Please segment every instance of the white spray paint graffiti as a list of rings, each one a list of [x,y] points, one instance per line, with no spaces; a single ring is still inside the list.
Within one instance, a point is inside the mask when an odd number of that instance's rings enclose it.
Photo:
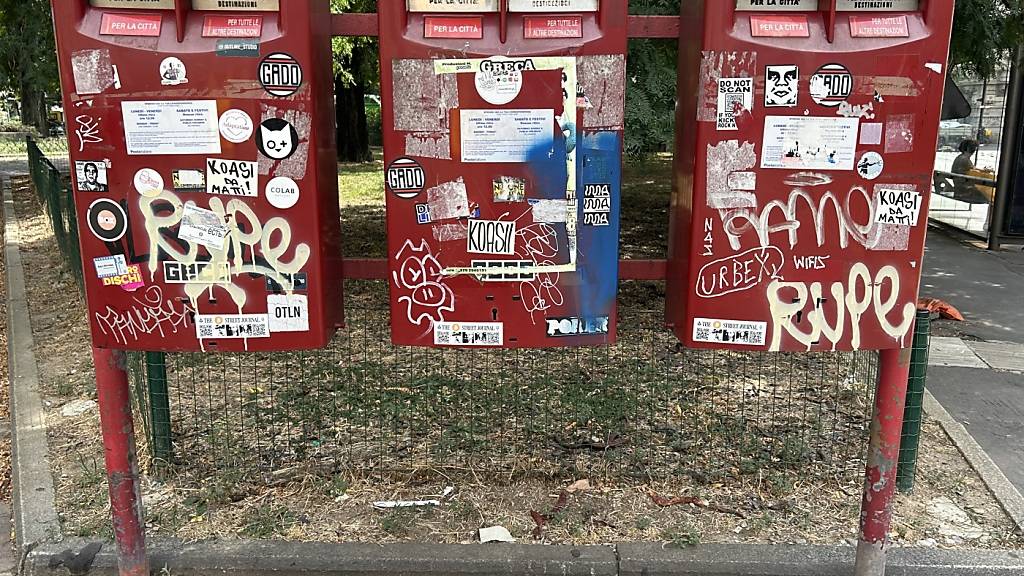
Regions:
[[[859,350],[861,341],[861,318],[865,313],[873,312],[882,330],[896,341],[902,344],[913,326],[916,310],[914,303],[907,302],[898,312],[899,318],[895,324],[890,321],[890,317],[897,305],[901,288],[900,272],[893,266],[883,266],[874,277],[866,265],[859,263],[852,267],[847,283],[835,282],[830,287],[831,301],[835,303],[833,323],[829,323],[825,306],[830,300],[822,297],[822,283],[787,282],[775,281],[769,285],[767,294],[772,320],[774,324],[770,350],[780,351],[783,334],[789,334],[809,350],[823,338],[831,342],[833,351],[846,332],[846,316],[850,318],[851,347]],[[810,330],[802,329],[805,317]],[[812,309],[805,314],[805,309],[810,305]],[[888,293],[883,295],[887,286]]]
[[[517,234],[517,256],[532,262],[534,267],[546,267],[554,264],[553,258],[557,257],[559,244],[556,229],[547,223],[535,223],[519,230]],[[537,272],[532,279],[520,283],[520,296],[527,312],[533,315],[564,304],[564,296],[558,286],[560,274],[556,272]]]
[[[103,334],[112,336],[116,342],[126,345],[137,340],[140,336],[157,334],[161,337],[166,337],[168,333],[175,334],[189,327],[194,309],[187,302],[164,298],[162,290],[159,286],[150,286],[141,296],[134,298],[135,304],[127,311],[120,311],[108,306],[104,312],[95,311],[95,317],[99,327]]]
[[[407,305],[407,317],[410,323],[422,326],[426,322],[431,329],[435,323],[443,322],[445,312],[455,312],[454,291],[444,283],[443,268],[432,252],[426,241],[421,241],[417,247],[411,240],[407,240],[395,257],[400,264],[398,270],[391,272],[395,286],[404,293],[397,300]]]
[[[75,131],[80,143],[79,152],[83,152],[85,148],[86,144],[96,144],[104,142],[99,132],[99,126],[102,118],[95,119],[91,116],[87,115],[78,115],[75,119],[78,126]]]

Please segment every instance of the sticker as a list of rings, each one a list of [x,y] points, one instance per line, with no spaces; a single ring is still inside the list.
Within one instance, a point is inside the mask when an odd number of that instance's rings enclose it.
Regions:
[[[597,12],[599,8],[599,0],[510,0],[508,8],[510,12],[557,12],[561,11],[572,12],[578,11],[585,12]]]
[[[282,97],[287,97],[296,93],[303,83],[303,71],[297,60],[288,54],[284,53],[273,53],[264,58],[259,67],[259,80],[264,89],[273,96]]]
[[[162,24],[162,14],[141,14],[111,13],[107,12],[102,14],[100,35],[107,35],[132,36],[154,37],[160,36]]]
[[[503,109],[499,110],[461,110],[461,145],[462,161],[468,163],[526,163],[541,150],[552,150],[554,142],[554,109]]]
[[[111,199],[104,198],[93,201],[87,211],[87,221],[89,229],[95,237],[105,242],[115,242],[123,238],[127,231],[128,225],[128,217],[123,207],[117,202]]]
[[[178,235],[179,239],[201,245],[211,250],[220,251],[224,250],[227,237],[230,233],[230,229],[224,222],[223,218],[213,211],[201,208],[190,202],[185,204]]]
[[[220,11],[235,11],[239,10],[260,11],[267,11],[276,12],[280,10],[280,0],[192,0],[192,9],[197,10]]]
[[[285,332],[306,332],[310,331],[309,324],[308,297],[305,295],[284,294],[280,295],[268,295],[267,300],[269,323],[269,328],[272,333]]]
[[[184,170],[176,170],[172,172],[172,183],[175,190],[185,191],[196,190],[207,190],[205,172],[201,170],[186,169]]]
[[[736,120],[742,113],[753,109],[754,83],[753,78],[719,78],[718,86],[717,131],[738,131]]]
[[[140,265],[129,265],[125,273],[115,276],[104,278],[102,281],[103,286],[118,286],[127,292],[133,292],[145,286],[145,283],[142,274]]]
[[[241,38],[259,38],[262,34],[263,16],[244,16],[206,15],[202,33],[202,37]]]
[[[213,263],[209,262],[203,262],[187,263],[171,261],[164,261],[163,267],[164,282],[170,284],[226,284],[231,282],[230,264],[226,262]]]
[[[79,96],[103,93],[108,88],[117,84],[109,50],[105,49],[96,49],[94,50],[81,50],[73,53],[71,59],[73,73],[76,87],[75,91]]]
[[[499,347],[504,344],[503,333],[503,323],[434,322],[434,345],[441,346]]]
[[[814,170],[854,170],[859,119],[835,117],[770,116],[765,118],[765,125],[761,168],[774,168]]]
[[[471,267],[475,269],[490,269],[487,274],[482,274],[478,275],[478,279],[483,282],[524,281],[531,281],[535,279],[534,273],[526,273],[518,272],[519,269],[532,267],[536,265],[533,261],[525,260],[471,260]],[[489,271],[493,269],[493,273]]]
[[[454,17],[427,16],[424,20],[424,37],[429,38],[470,39],[483,39],[483,26],[482,17],[478,16]]]
[[[837,0],[836,10],[840,11],[918,11],[920,8],[920,0]]]
[[[222,136],[228,141],[232,143],[238,144],[246,142],[251,138],[254,131],[254,125],[251,117],[244,111],[237,109],[232,109],[225,112],[221,115],[219,123],[219,129]]]
[[[563,223],[567,222],[569,209],[571,208],[575,211],[577,203],[558,199],[529,199],[529,203],[531,207],[531,211],[534,222],[551,223]]]
[[[875,180],[880,176],[884,168],[884,158],[877,152],[870,151],[863,154],[857,165],[857,170],[860,176],[868,180]]]
[[[409,12],[498,12],[498,0],[407,0],[407,8]]]
[[[187,72],[185,65],[181,60],[175,57],[168,57],[163,60],[160,65],[159,70],[162,85],[167,86],[175,86],[188,83]]]
[[[914,145],[914,132],[915,114],[899,114],[888,116],[886,120],[885,149],[885,153],[904,153],[913,151]]]
[[[736,0],[736,11],[763,11],[767,10],[776,11],[814,11],[819,9],[819,0],[784,0],[780,2],[777,0]]]
[[[602,317],[588,318],[571,317],[567,318],[550,318],[546,319],[546,333],[548,337],[565,337],[599,335],[607,335],[609,331],[609,327],[610,321],[608,316],[600,316]]]
[[[864,123],[861,125],[860,140],[860,145],[879,145],[882,143],[883,127],[883,123]]]
[[[175,7],[175,0],[90,0],[90,5],[99,8],[118,8],[141,9],[162,9],[173,10]]]
[[[216,159],[212,158],[206,160],[207,182],[207,194],[219,195],[254,197],[258,196],[258,162],[253,162],[236,160]]]
[[[269,319],[267,315],[196,315],[194,319],[197,330],[197,338],[201,340],[214,339],[233,339],[266,338],[270,336],[269,325]]]
[[[291,208],[295,206],[299,200],[300,194],[299,186],[293,179],[286,177],[275,177],[268,182],[265,189],[265,195],[268,202],[274,207],[282,210]]]
[[[922,203],[922,195],[912,190],[882,189],[876,193],[876,213],[875,222],[883,224],[895,224],[903,226],[917,226]]]
[[[250,39],[221,39],[217,41],[216,50],[217,57],[230,57],[253,58],[259,57],[261,52],[259,41]]]
[[[798,105],[799,85],[799,67],[794,65],[766,66],[765,107],[793,107]]]
[[[415,159],[403,157],[392,162],[387,168],[385,179],[388,190],[403,199],[413,199],[423,191],[426,181],[424,169]]]
[[[810,80],[810,93],[814,102],[827,107],[837,107],[849,97],[853,88],[853,76],[847,68],[840,64],[826,64],[817,70]]]
[[[481,220],[469,220],[468,227],[468,240],[467,253],[490,254],[515,255],[516,222]]]
[[[286,288],[291,291],[297,291],[302,292],[308,290],[308,277],[306,272],[292,274],[284,273],[279,274],[282,280],[285,284],[284,286],[275,279],[270,276],[266,277],[266,287],[269,292],[276,293],[286,292]]]
[[[144,197],[153,198],[157,197],[163,192],[165,183],[163,178],[159,172],[151,168],[143,168],[136,172],[133,181],[134,186],[137,192]]]
[[[221,154],[221,138],[218,127],[217,100],[182,100],[178,101],[130,101],[121,103],[126,145],[128,155],[176,155]]]
[[[909,25],[907,16],[882,17],[872,16],[850,15],[850,22],[851,36],[857,38],[902,38],[909,37]]]
[[[295,153],[299,143],[299,136],[297,131],[291,123],[281,118],[271,118],[264,121],[260,127],[260,133],[257,139],[257,147],[264,156],[276,160],[284,160],[289,158]]]
[[[583,30],[582,16],[574,15],[570,16],[524,16],[524,37],[530,39],[583,38]]]
[[[767,322],[753,322],[699,318],[695,318],[693,328],[693,341],[699,342],[759,346],[765,345]]]
[[[427,224],[431,223],[430,213],[430,209],[428,204],[416,204],[415,207],[417,224]]]
[[[532,59],[513,60],[502,57],[491,58],[480,62],[479,69],[475,75],[475,83],[478,94],[488,103],[499,106],[509,104],[520,94],[523,86],[523,71],[535,70]]]
[[[109,188],[107,176],[107,167],[105,162],[101,161],[75,161],[77,189],[84,192],[106,192]]]
[[[789,37],[806,38],[810,37],[809,19],[803,15],[758,15],[750,17],[751,33],[752,37]]]
[[[128,270],[126,259],[124,255],[111,255],[113,256],[99,257],[93,259],[95,271],[98,279],[104,279],[127,274]]]
[[[586,184],[584,190],[584,217],[583,224],[587,226],[610,226],[609,218],[611,211],[611,202],[610,185],[606,184]]]
[[[438,222],[450,219],[463,218],[469,218],[471,215],[467,188],[464,180],[461,176],[457,180],[444,183],[427,190],[427,200],[432,220]],[[465,238],[465,226],[462,226],[463,230],[463,238]]]
[[[522,178],[506,176],[501,176],[493,179],[493,200],[496,202],[525,202],[526,180]]]

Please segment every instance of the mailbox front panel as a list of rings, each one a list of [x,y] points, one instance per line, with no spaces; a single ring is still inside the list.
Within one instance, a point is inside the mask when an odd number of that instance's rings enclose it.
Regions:
[[[252,1],[242,11],[236,2],[196,0],[192,3],[119,0],[53,0],[53,8],[71,153],[72,183],[77,207],[87,298],[94,342],[99,347],[155,351],[266,351],[323,347],[342,321],[341,263],[330,43],[330,16],[328,0]]]
[[[916,308],[953,9],[947,2],[838,2],[839,11],[804,0],[777,11],[755,0],[694,2],[684,8],[684,29],[699,28],[701,34],[683,33],[682,91],[668,289],[668,322],[687,346],[781,351],[883,349],[908,346]]]
[[[626,14],[625,2],[514,0],[504,12],[498,1],[459,2],[412,0],[379,4],[383,95],[392,339],[398,345],[453,347],[544,347],[609,344],[615,340],[615,303],[618,275],[618,222],[625,78]]]

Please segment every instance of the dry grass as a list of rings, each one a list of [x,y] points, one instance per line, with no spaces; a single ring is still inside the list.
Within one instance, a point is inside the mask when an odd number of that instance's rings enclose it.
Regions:
[[[5,229],[6,217],[2,200],[0,200],[0,297],[0,353],[0,408],[0,422],[10,422],[8,375],[8,349],[6,268],[4,250],[6,244]],[[3,502],[10,503],[12,494],[11,475],[11,439],[8,432],[0,437],[0,498]],[[4,175],[0,173],[0,189],[6,185]]]

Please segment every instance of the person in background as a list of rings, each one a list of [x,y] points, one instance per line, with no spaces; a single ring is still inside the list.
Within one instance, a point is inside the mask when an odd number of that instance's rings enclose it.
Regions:
[[[975,167],[972,158],[977,151],[979,146],[976,140],[963,140],[959,146],[960,153],[954,160],[951,169],[951,173],[969,175]],[[953,178],[954,185],[953,196],[956,200],[972,203],[988,203],[988,199],[971,181],[961,178]]]

